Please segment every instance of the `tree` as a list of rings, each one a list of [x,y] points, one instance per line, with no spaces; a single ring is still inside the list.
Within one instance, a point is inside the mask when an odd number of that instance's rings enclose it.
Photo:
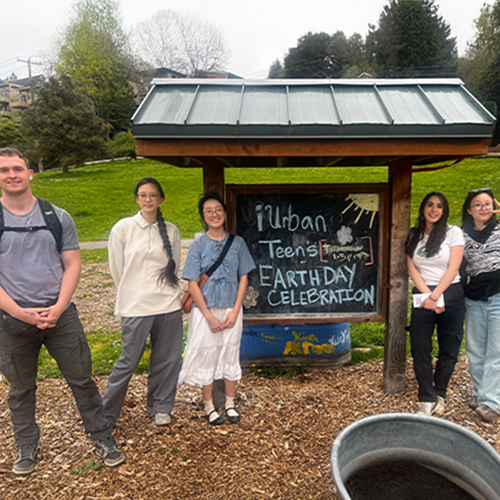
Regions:
[[[133,64],[128,52],[128,40],[121,26],[117,3],[113,0],[78,0],[74,6],[75,14],[65,31],[60,44],[56,68],[58,74],[70,76],[75,82],[77,88],[93,100],[97,114],[111,125],[115,131],[126,130],[129,125],[129,120],[135,107],[133,90],[131,84],[136,79]]]
[[[348,39],[342,31],[337,31],[331,36],[325,33],[308,33],[299,39],[296,47],[290,49],[284,60],[284,65],[283,69],[277,59],[270,68],[269,78],[338,78],[348,76],[357,76],[360,72],[369,70],[363,38],[359,34],[355,33]]]
[[[483,101],[493,100],[500,106],[500,1],[497,0],[494,4],[490,5],[485,4],[478,19],[474,23],[475,29],[474,38],[468,46],[465,56],[460,62],[460,72],[468,87]]]
[[[465,57],[460,60],[459,71],[469,89],[485,104],[489,101],[493,103],[489,107],[493,110],[500,107],[500,1],[496,0],[492,5],[485,4],[478,19],[474,21],[475,30],[474,37],[467,50]],[[497,144],[500,139],[500,127],[497,120],[492,144]]]
[[[283,73],[283,68],[281,62],[277,58],[272,64],[269,69],[268,78],[271,79],[281,78]]]
[[[134,46],[139,58],[153,65],[157,68],[162,67],[192,75],[197,71],[212,71],[223,70],[229,59],[229,52],[223,34],[216,26],[193,16],[186,15],[170,10],[163,10],[156,13],[144,22],[139,23],[133,31]]]
[[[299,39],[296,47],[290,48],[284,59],[284,78],[337,78],[341,76],[342,67],[339,54],[335,52],[330,35],[324,32],[318,33],[313,33],[309,32]]]
[[[80,163],[87,159],[97,158],[106,152],[106,142],[110,126],[96,114],[93,102],[90,98],[77,90],[69,77],[63,76],[59,80],[52,76],[40,89],[37,98],[30,108],[26,109],[22,114],[21,121],[24,134],[29,142],[28,147],[35,159],[43,158],[47,161],[59,162],[66,173],[68,165]]]
[[[372,63],[378,71],[378,76],[408,77],[413,76],[452,76],[456,75],[457,59],[456,39],[451,36],[451,31],[449,26],[438,13],[438,9],[433,0],[389,0],[389,4],[384,7],[379,19],[378,27],[370,26],[370,30],[366,40],[367,52],[371,55]]]
[[[20,120],[19,115],[15,115],[10,118],[6,117],[0,117],[0,148],[7,147],[15,147],[19,145],[22,137],[20,127]]]

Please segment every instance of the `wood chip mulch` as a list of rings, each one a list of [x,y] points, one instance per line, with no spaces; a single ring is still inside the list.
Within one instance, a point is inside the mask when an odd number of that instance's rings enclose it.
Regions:
[[[268,379],[246,374],[239,385],[237,404],[243,418],[239,424],[210,427],[204,417],[200,390],[187,386],[179,386],[173,422],[165,428],[155,428],[145,409],[147,376],[133,376],[115,435],[128,460],[116,469],[106,469],[94,454],[92,443],[86,436],[72,396],[63,379],[39,380],[37,418],[42,431],[35,473],[24,479],[16,478],[11,472],[15,451],[7,401],[8,384],[0,382],[0,499],[5,500],[37,500],[70,499],[74,500],[199,499],[337,499],[330,464],[330,454],[335,437],[346,426],[363,417],[384,413],[413,411],[416,399],[416,384],[410,359],[406,366],[407,388],[399,394],[389,395],[382,391],[383,362],[364,363],[335,370],[318,370],[291,378]],[[471,387],[466,358],[462,355],[451,382],[443,418],[464,426],[484,438],[500,452],[500,436],[498,423],[483,423],[467,405]],[[106,385],[106,376],[96,380],[102,393]],[[94,294],[88,286],[83,296]],[[94,283],[102,283],[103,275]],[[111,306],[105,301],[103,310]]]

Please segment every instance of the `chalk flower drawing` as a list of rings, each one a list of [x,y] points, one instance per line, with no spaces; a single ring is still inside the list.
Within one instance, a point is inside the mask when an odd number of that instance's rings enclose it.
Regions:
[[[337,236],[338,240],[341,245],[345,245],[352,242],[353,240],[352,232],[351,228],[346,227],[341,225],[341,229],[337,231]]]
[[[259,296],[260,294],[251,286],[249,286],[246,291],[245,297],[243,303],[243,308],[248,309],[257,305],[257,301],[256,300]]]

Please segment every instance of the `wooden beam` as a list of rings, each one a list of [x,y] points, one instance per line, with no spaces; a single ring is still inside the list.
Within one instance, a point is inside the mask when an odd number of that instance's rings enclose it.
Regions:
[[[386,327],[384,358],[384,374],[383,387],[386,392],[395,393],[405,388],[406,336],[408,297],[408,273],[404,246],[410,228],[411,210],[411,173],[405,174],[404,170],[411,169],[412,164],[411,159],[397,161],[389,166],[389,180],[391,187],[391,217],[390,240],[388,302],[388,311]]]
[[[324,167],[329,167],[333,166],[343,160],[346,157],[340,156],[335,158],[329,157],[331,158],[325,158],[324,165]]]
[[[286,140],[240,140],[236,139],[224,140],[188,139],[183,140],[163,139],[136,139],[136,151],[138,156],[153,157],[171,157],[180,156],[201,157],[309,157],[378,157],[441,156],[476,156],[488,153],[489,138],[455,139],[440,138],[438,139],[355,139],[304,140],[300,139]]]
[[[204,193],[213,192],[218,193],[224,200],[224,165],[219,161],[215,159],[209,159],[204,162],[203,167],[203,183]]]
[[[219,157],[215,158],[226,166],[232,168],[234,168],[235,165],[234,165],[227,160],[227,159]]]

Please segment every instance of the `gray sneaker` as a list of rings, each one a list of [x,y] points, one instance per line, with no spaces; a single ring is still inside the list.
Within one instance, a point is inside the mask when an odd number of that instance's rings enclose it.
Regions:
[[[37,448],[37,444],[33,445],[22,445],[17,447],[17,452],[15,462],[14,462],[12,471],[15,475],[22,476],[29,475],[34,471],[35,467],[35,459]]]
[[[171,423],[171,418],[169,414],[167,413],[157,413],[156,415],[155,413],[154,424],[157,426],[163,426],[167,425]]]
[[[95,446],[95,450],[97,454],[103,459],[105,465],[109,467],[113,467],[117,466],[121,464],[125,461],[125,457],[123,453],[117,446],[112,434],[110,434],[105,437],[101,439],[94,442]]]

